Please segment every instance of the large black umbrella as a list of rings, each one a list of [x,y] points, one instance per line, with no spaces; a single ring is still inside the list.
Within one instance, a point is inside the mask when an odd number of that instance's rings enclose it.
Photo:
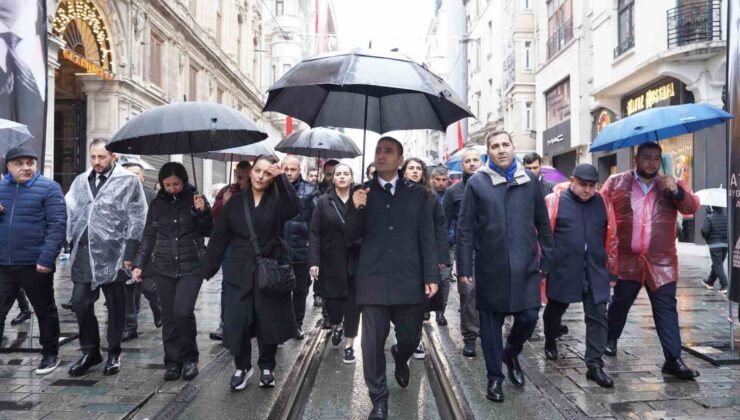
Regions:
[[[194,176],[194,183],[197,189],[197,181],[192,153],[198,153],[231,148],[255,143],[267,138],[267,134],[261,130],[243,114],[227,106],[215,103],[197,102],[177,102],[156,107],[141,113],[129,121],[115,133],[107,147],[112,152],[147,155],[191,154]]]
[[[262,141],[260,142],[234,148],[217,151],[214,151],[195,154],[195,157],[226,162],[238,162],[244,160],[253,160],[262,155],[266,155],[275,156],[274,151]],[[229,177],[228,184],[231,184],[232,171],[229,171]]]
[[[316,157],[318,170],[319,158],[327,159],[332,158],[337,159],[357,157],[362,153],[350,137],[338,131],[321,127],[317,127],[306,130],[301,130],[291,134],[276,145],[274,150],[289,154],[311,157]]]
[[[424,66],[418,64],[406,56],[398,53],[356,49],[350,52],[334,53],[308,58],[298,63],[270,88],[267,101],[263,111],[274,111],[295,117],[313,127],[328,126],[354,128],[383,133],[396,130],[429,129],[444,131],[451,124],[463,118],[474,116],[446,83]],[[365,132],[363,138],[363,151],[365,147]],[[363,171],[364,177],[364,157],[363,153]]]

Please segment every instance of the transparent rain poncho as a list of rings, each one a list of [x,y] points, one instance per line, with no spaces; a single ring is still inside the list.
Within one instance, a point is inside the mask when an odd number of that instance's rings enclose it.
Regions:
[[[93,198],[88,179],[92,168],[77,177],[65,197],[68,210],[68,219],[67,238],[73,245],[70,262],[74,263],[80,238],[87,228],[92,278],[91,289],[115,281],[118,270],[123,268],[124,249],[128,240],[140,241],[146,220],[147,206],[143,188],[137,176],[116,165],[111,173],[110,177],[99,190],[97,196]]]

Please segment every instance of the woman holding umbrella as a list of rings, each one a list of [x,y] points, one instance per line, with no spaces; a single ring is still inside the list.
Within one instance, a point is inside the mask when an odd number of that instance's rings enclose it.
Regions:
[[[143,268],[154,278],[161,303],[163,324],[162,337],[165,355],[165,381],[177,380],[182,375],[183,379],[190,380],[198,375],[197,363],[199,354],[196,339],[196,323],[194,308],[203,279],[201,260],[205,253],[204,237],[208,236],[213,226],[209,205],[188,181],[186,169],[180,162],[170,162],[162,166],[158,178],[162,188],[150,204],[141,243],[134,261],[133,280],[141,283]]]
[[[224,277],[224,344],[234,357],[236,369],[230,381],[230,388],[235,391],[244,389],[253,372],[251,361],[251,338],[256,336],[259,348],[260,387],[273,387],[275,383],[274,370],[276,365],[275,356],[278,345],[294,337],[297,328],[292,307],[290,294],[266,294],[257,287],[256,274],[257,251],[253,248],[249,220],[254,231],[261,255],[287,264],[287,254],[280,237],[285,222],[296,216],[300,210],[300,203],[296,193],[273,156],[259,156],[254,162],[247,187],[244,191],[234,195],[224,206],[213,230],[206,254],[206,278],[214,277],[226,257],[230,262]]]
[[[350,205],[350,192],[353,181],[353,170],[346,164],[339,163],[334,170],[332,187],[319,198],[312,216],[309,234],[309,260],[311,277],[317,281],[320,277],[322,291],[333,332],[331,340],[335,347],[341,343],[342,335],[346,336],[343,362],[347,364],[355,363],[355,359],[353,347],[354,339],[357,335],[360,318],[360,307],[355,304],[356,286],[355,276],[359,257],[359,244],[348,241],[346,227],[347,212]]]

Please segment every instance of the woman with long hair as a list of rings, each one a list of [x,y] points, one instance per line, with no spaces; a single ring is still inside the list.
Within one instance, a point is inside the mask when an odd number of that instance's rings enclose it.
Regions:
[[[276,353],[278,345],[294,337],[297,328],[290,293],[273,294],[264,292],[257,285],[257,252],[263,257],[276,260],[281,264],[288,264],[288,254],[280,236],[285,222],[296,216],[300,210],[300,201],[295,191],[273,156],[262,155],[255,160],[250,175],[249,182],[245,190],[234,195],[223,207],[213,230],[206,254],[206,278],[214,277],[226,257],[229,262],[225,268],[229,271],[223,276],[224,310],[224,327],[223,344],[233,355],[236,369],[230,380],[230,386],[233,391],[243,390],[253,373],[251,358],[252,347],[251,338],[256,337],[259,351],[258,366],[261,372],[259,387],[274,388],[275,382]],[[259,250],[254,249],[247,217],[250,217]]]
[[[353,344],[358,332],[360,317],[360,309],[356,304],[356,282],[355,277],[359,256],[359,244],[348,241],[346,225],[347,213],[351,204],[350,198],[353,179],[352,169],[346,164],[339,163],[334,169],[333,186],[328,192],[319,198],[312,216],[309,234],[309,261],[311,277],[316,281],[320,278],[323,295],[332,329],[331,344],[336,347],[340,345],[343,335],[346,337],[343,362],[348,364],[355,363]]]
[[[134,261],[132,276],[135,282],[141,282],[143,270],[154,279],[161,305],[163,326],[162,337],[165,356],[165,381],[180,379],[191,380],[199,373],[197,365],[199,354],[196,339],[197,332],[194,308],[203,280],[203,270],[202,259],[205,254],[204,238],[210,234],[213,224],[209,204],[188,181],[187,171],[181,163],[170,162],[162,166],[157,181],[162,187],[150,204],[141,243]]]

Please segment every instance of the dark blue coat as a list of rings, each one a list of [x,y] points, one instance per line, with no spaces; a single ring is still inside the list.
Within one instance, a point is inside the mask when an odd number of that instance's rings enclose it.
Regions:
[[[319,194],[317,186],[300,178],[292,184],[301,203],[301,211],[297,216],[285,223],[283,234],[289,248],[291,262],[299,263],[308,261],[309,251],[309,227]]]
[[[66,205],[61,188],[56,182],[37,173],[33,179],[23,184],[18,184],[8,175],[0,183],[0,202],[5,209],[0,215],[0,265],[40,265],[53,269],[58,255],[65,239],[67,219]]]

